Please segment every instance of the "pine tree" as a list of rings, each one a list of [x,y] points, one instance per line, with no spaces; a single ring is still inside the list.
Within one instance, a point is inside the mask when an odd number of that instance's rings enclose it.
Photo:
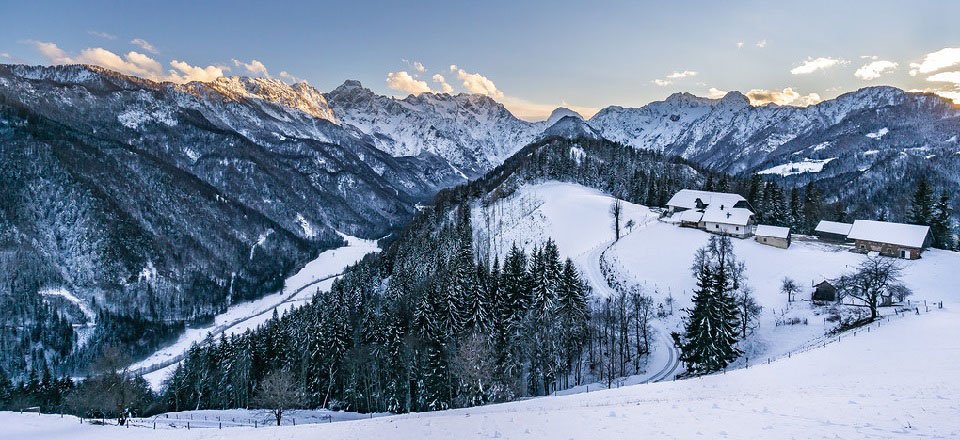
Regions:
[[[794,187],[790,190],[789,213],[788,224],[794,231],[798,231],[802,230],[803,218],[803,207],[798,188]]]
[[[921,225],[930,225],[933,215],[933,198],[932,191],[925,177],[921,177],[918,181],[912,200],[910,211],[909,223]]]
[[[721,370],[739,357],[740,352],[736,347],[739,319],[737,307],[733,292],[738,287],[737,274],[734,268],[736,264],[729,246],[729,237],[711,237],[711,243],[705,248],[698,251],[697,262],[694,269],[698,287],[694,290],[693,308],[688,310],[685,332],[682,338],[678,335],[674,336],[682,352],[681,359],[687,366],[687,370],[692,374],[705,374]],[[722,244],[720,240],[728,240]]]
[[[812,182],[809,182],[804,189],[803,212],[803,227],[801,232],[808,233],[812,233],[823,216],[822,200],[819,192]]]
[[[937,248],[944,249],[951,249],[955,246],[954,241],[954,237],[953,226],[951,217],[952,211],[949,204],[950,200],[949,194],[944,190],[940,196],[934,207],[931,222],[931,227],[932,245]]]

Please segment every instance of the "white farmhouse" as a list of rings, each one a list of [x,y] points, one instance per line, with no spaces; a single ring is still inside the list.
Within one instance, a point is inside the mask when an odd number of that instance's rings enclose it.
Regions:
[[[714,233],[744,238],[752,235],[754,222],[754,212],[745,198],[737,194],[684,189],[675,194],[667,203],[668,211],[672,216],[673,220],[679,222],[681,226],[694,227]]]

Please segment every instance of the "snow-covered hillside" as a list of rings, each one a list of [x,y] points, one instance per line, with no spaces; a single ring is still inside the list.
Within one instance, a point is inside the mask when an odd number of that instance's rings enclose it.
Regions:
[[[376,241],[347,236],[343,236],[347,242],[347,246],[323,252],[318,257],[307,264],[298,272],[285,281],[283,290],[257,300],[233,305],[225,312],[216,316],[211,324],[201,327],[187,329],[174,343],[160,349],[144,359],[131,365],[130,369],[143,375],[153,388],[159,390],[166,379],[173,372],[187,350],[195,343],[201,343],[211,336],[217,339],[221,334],[228,335],[239,334],[256,327],[271,318],[274,310],[279,314],[310,299],[316,291],[329,289],[337,275],[341,274],[346,267],[355,263],[368,253],[380,251]]]
[[[435,438],[482,439],[711,438],[957,438],[960,434],[960,339],[946,336],[960,333],[960,312],[954,307],[960,296],[953,292],[943,308],[886,320],[880,325],[817,348],[766,364],[697,379],[633,386],[572,396],[546,397],[519,402],[432,413],[413,414],[329,424],[255,428],[177,430],[178,439],[358,439],[381,438],[408,439]],[[0,437],[9,438],[104,440],[136,438],[155,439],[170,438],[171,431],[78,424],[76,418],[0,412]]]

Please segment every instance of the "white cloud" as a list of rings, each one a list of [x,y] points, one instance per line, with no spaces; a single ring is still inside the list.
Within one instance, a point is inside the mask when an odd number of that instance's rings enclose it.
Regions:
[[[424,73],[426,70],[425,66],[420,62],[415,60],[412,64],[415,70],[420,73]]]
[[[663,79],[656,79],[652,80],[652,82],[657,85],[663,87],[661,86],[666,86],[672,84],[672,81]]]
[[[767,46],[767,42],[766,38],[755,43],[755,47],[760,48],[764,48]]]
[[[286,71],[282,71],[279,73],[279,77],[288,81],[292,83],[296,83],[304,81],[304,80],[298,77],[293,75]]]
[[[814,93],[803,95],[788,87],[780,91],[776,90],[752,89],[745,94],[750,100],[753,105],[763,105],[772,103],[779,105],[787,105],[803,107],[818,103],[823,100],[818,94]]]
[[[743,48],[745,43],[741,41],[736,43],[737,48],[739,49]]]
[[[926,54],[920,63],[910,63],[911,70],[909,72],[911,76],[930,73],[960,64],[960,48],[944,48],[935,52]]]
[[[91,35],[101,38],[111,40],[115,40],[117,37],[114,35],[105,32],[93,31],[88,31],[88,34]]]
[[[194,66],[182,61],[174,60],[169,63],[176,70],[171,70],[167,79],[174,82],[179,82],[183,83],[192,81],[209,82],[224,75],[224,67],[211,65],[204,67]]]
[[[247,73],[251,75],[256,76],[271,77],[267,69],[264,64],[260,61],[255,59],[251,60],[248,64],[236,59],[233,59],[234,67],[242,67]]]
[[[453,87],[447,83],[445,77],[440,74],[435,74],[432,76],[432,80],[439,85],[441,92],[446,93],[453,93]]]
[[[130,43],[140,47],[144,50],[154,54],[160,53],[150,42],[140,38],[136,38],[132,40],[131,39]]]
[[[723,97],[729,92],[712,87],[708,90],[707,95],[707,97],[713,99],[718,99]]]
[[[794,75],[809,74],[816,71],[825,69],[846,63],[845,60],[827,57],[819,57],[815,59],[809,58],[803,62],[800,66],[794,68],[789,72]]]
[[[57,44],[50,42],[33,41],[29,42],[52,64],[70,64],[77,63],[73,59],[68,56],[66,52],[59,48]]]
[[[960,105],[960,91],[935,91],[936,94],[945,98],[952,100],[956,105]]]
[[[386,81],[389,88],[395,90],[414,95],[427,92],[431,92],[431,89],[425,81],[415,79],[407,71],[401,71],[399,72],[392,72],[388,73]]]
[[[0,58],[5,58],[9,59],[13,57],[8,53],[6,52],[0,52]]]
[[[927,77],[926,80],[932,82],[945,82],[960,85],[960,71],[953,71],[949,72],[943,72]]]
[[[478,73],[469,73],[462,69],[456,69],[457,78],[462,82],[464,89],[471,93],[486,95],[496,99],[503,98],[504,94],[496,86],[492,80]],[[451,65],[451,69],[457,66]]]
[[[52,64],[86,64],[95,65],[126,74],[158,81],[168,81],[182,83],[192,81],[203,81],[208,82],[223,75],[224,71],[230,69],[225,67],[212,65],[204,67],[194,66],[174,59],[170,64],[173,69],[165,72],[161,63],[142,53],[131,51],[122,56],[103,48],[91,48],[83,49],[77,56],[72,56],[51,42],[31,41],[35,48]]]
[[[886,60],[880,60],[874,61],[859,67],[854,74],[858,78],[865,80],[871,80],[876,79],[883,75],[886,72],[893,71],[898,67],[898,63]]]
[[[694,71],[685,70],[683,71],[676,71],[667,76],[667,78],[672,79],[676,79],[690,77],[698,75],[698,72]]]

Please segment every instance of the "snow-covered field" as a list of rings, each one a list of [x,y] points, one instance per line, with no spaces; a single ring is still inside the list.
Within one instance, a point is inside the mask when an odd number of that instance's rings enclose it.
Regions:
[[[783,176],[812,172],[813,173],[821,172],[826,164],[837,158],[828,158],[826,159],[807,159],[797,162],[793,162],[772,167],[758,172],[758,174],[775,174]]]
[[[216,316],[210,325],[198,328],[189,328],[172,344],[160,349],[146,358],[130,366],[130,370],[141,372],[154,389],[159,389],[163,382],[173,371],[185,352],[194,344],[204,340],[210,335],[217,337],[221,334],[229,335],[242,333],[249,329],[253,329],[272,317],[273,310],[282,313],[300,303],[309,300],[316,291],[330,288],[336,276],[340,274],[344,268],[358,261],[366,254],[379,251],[376,241],[362,239],[344,235],[347,246],[323,252],[298,272],[286,280],[282,291],[264,297],[258,300],[235,304],[224,313]]]
[[[892,318],[866,332],[845,336],[839,341],[771,363],[697,379],[633,386],[569,396],[549,397],[469,409],[403,415],[339,423],[260,428],[177,430],[177,439],[367,439],[376,438],[409,439],[438,438],[476,439],[725,438],[960,438],[960,337],[960,310],[951,307],[960,297],[956,293],[948,298],[944,309]],[[0,437],[46,439],[172,439],[171,430],[81,425],[75,418],[32,414],[0,413]]]

